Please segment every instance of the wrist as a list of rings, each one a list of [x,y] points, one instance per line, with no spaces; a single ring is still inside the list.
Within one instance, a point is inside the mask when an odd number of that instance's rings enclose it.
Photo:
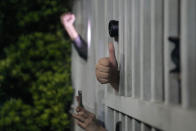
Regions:
[[[86,128],[86,131],[106,131],[101,128],[103,128],[95,117],[93,117],[91,123],[92,124],[88,124],[90,125]]]
[[[65,29],[72,40],[74,40],[79,36],[74,26],[72,25],[67,25],[69,26],[65,26]]]
[[[117,92],[119,88],[120,74],[120,73],[117,69],[116,72],[112,75],[112,79],[111,84],[113,88],[114,88]]]
[[[74,28],[75,27],[71,24],[64,24],[64,28],[67,30],[70,30]]]
[[[100,125],[98,125],[94,123],[94,124],[89,126],[89,127],[86,128],[86,131],[105,131],[107,130]]]
[[[108,131],[106,129],[101,126],[100,125],[98,131]]]

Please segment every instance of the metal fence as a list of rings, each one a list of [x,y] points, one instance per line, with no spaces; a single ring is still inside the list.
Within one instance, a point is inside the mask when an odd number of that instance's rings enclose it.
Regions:
[[[83,102],[86,108],[97,115],[98,119],[104,121],[106,128],[110,131],[120,130],[127,131],[196,131],[196,0],[75,0],[74,11],[77,17],[76,21],[76,25],[81,35],[88,41],[89,45],[88,54],[89,54],[87,62],[82,61],[77,55],[74,49],[72,59],[72,71],[73,85],[76,90],[80,89],[83,90]],[[108,24],[110,20],[119,20],[119,41],[112,40],[114,44],[120,72],[120,88],[119,92],[115,92],[109,85],[102,85],[97,82],[95,75],[95,65],[99,58],[108,56]],[[81,130],[77,126],[75,130]]]

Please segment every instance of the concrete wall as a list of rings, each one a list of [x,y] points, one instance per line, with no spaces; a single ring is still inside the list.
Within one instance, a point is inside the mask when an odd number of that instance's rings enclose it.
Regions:
[[[75,0],[74,11],[77,17],[76,22],[76,26],[82,37],[88,41],[88,61],[86,62],[79,58],[74,48],[72,52],[72,73],[73,87],[77,90],[79,89],[83,91],[83,103],[88,110],[95,113],[98,119],[103,120],[108,131],[116,131],[116,123],[121,123],[122,131],[157,131],[161,130],[166,131],[196,131],[196,39],[196,0]],[[120,73],[120,91],[116,92],[108,85],[100,85],[96,79],[95,72],[95,65],[99,58],[108,56],[108,44],[109,39],[108,28],[108,22],[113,19],[119,21],[119,42],[113,41],[115,47]],[[177,64],[174,62],[179,59],[179,70],[174,70]],[[177,49],[174,42],[179,41],[177,44],[181,46]],[[75,131],[82,130],[76,126]],[[179,52],[179,55],[175,55],[175,51]]]

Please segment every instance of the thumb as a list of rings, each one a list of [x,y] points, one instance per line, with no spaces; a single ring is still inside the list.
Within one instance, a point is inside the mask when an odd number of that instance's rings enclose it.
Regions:
[[[113,43],[109,43],[109,60],[111,64],[115,67],[117,66],[117,62],[115,54],[115,51]]]

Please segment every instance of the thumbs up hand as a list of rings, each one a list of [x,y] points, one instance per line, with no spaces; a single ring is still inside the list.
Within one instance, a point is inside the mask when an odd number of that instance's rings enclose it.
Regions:
[[[119,80],[119,74],[117,61],[116,59],[114,45],[111,43],[109,43],[109,57],[105,57],[100,59],[99,60],[96,66],[96,76],[98,81],[102,84],[110,83],[115,90],[118,90]]]

